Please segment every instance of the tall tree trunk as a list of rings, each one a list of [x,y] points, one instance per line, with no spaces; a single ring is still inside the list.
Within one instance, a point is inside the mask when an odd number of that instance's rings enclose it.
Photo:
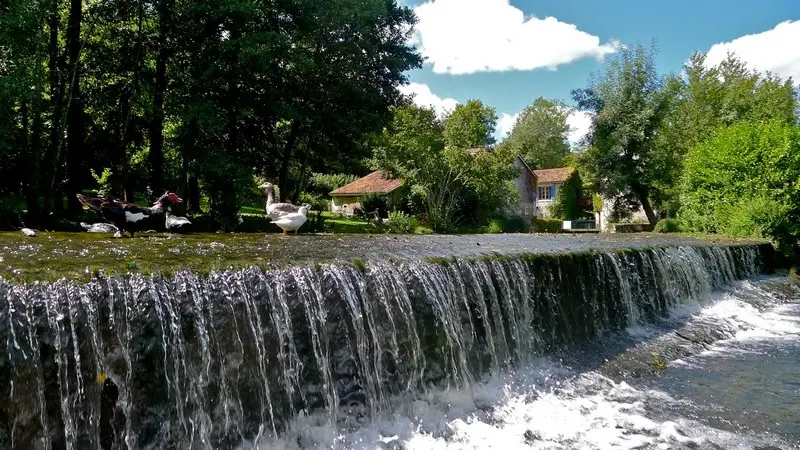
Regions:
[[[658,219],[654,212],[649,200],[649,190],[647,187],[637,184],[632,186],[632,190],[637,196],[648,219],[648,221],[651,225],[655,225],[657,223]]]
[[[61,69],[58,34],[59,21],[58,0],[52,0],[50,12],[47,19],[49,31],[48,62],[50,89],[51,115],[50,143],[46,160],[51,162],[49,173],[50,180],[47,195],[47,202],[54,213],[60,213],[63,208],[61,193],[56,184],[60,170],[59,166],[61,138],[61,120],[63,105],[63,92],[61,84]]]
[[[67,152],[66,157],[68,182],[67,186],[68,214],[72,216],[80,212],[82,208],[75,194],[81,191],[85,156],[83,104],[80,92],[80,55],[82,47],[81,40],[81,28],[83,0],[71,0],[71,4],[67,34],[67,42],[72,73],[70,80],[70,95],[67,122]]]
[[[192,118],[189,122],[181,145],[183,164],[188,178],[186,188],[186,210],[197,213],[201,212],[200,205],[199,180],[198,181],[196,164],[194,160],[194,149],[196,145],[199,133],[199,127],[196,118]]]
[[[36,197],[31,195],[31,185],[36,183],[37,172],[32,170],[31,158],[32,154],[30,146],[31,141],[30,136],[30,112],[28,100],[23,98],[20,105],[21,123],[22,126],[20,132],[18,148],[20,149],[22,155],[23,171],[25,175],[22,179],[23,185],[23,189],[26,201],[26,206],[29,216],[35,216]]]
[[[29,180],[28,189],[26,193],[26,202],[29,213],[32,217],[39,217],[39,198],[41,194],[40,184],[42,179],[41,169],[42,139],[43,122],[42,115],[43,103],[41,99],[37,97],[34,101],[32,114],[33,113],[31,133],[31,144],[29,154]]]
[[[293,151],[299,138],[301,129],[300,121],[296,118],[292,124],[289,135],[281,155],[281,165],[279,171],[279,182],[278,180],[280,200],[285,201],[289,197],[288,178],[289,165],[290,165]]]
[[[163,139],[164,117],[164,98],[167,86],[166,71],[166,66],[169,55],[168,51],[167,38],[169,31],[169,18],[170,6],[167,0],[160,0],[158,6],[159,28],[158,42],[159,48],[156,60],[156,68],[153,98],[153,113],[150,126],[150,147],[148,159],[150,171],[150,188],[154,195],[162,195],[164,188],[164,179],[163,172],[164,160]]]
[[[308,157],[310,152],[308,148],[305,148],[305,151],[303,151],[300,164],[300,174],[296,185],[291,198],[292,203],[297,204],[299,197],[302,192],[308,169]]]

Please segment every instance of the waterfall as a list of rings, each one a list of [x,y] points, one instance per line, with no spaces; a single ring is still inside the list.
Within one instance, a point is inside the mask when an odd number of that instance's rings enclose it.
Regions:
[[[255,268],[200,276],[183,271],[166,278],[130,274],[123,277],[97,277],[87,283],[67,282],[20,284],[0,279],[0,341],[6,345],[6,356],[0,363],[0,448],[130,449],[143,448],[231,448],[244,442],[259,442],[275,436],[297,415],[322,412],[333,427],[345,421],[369,421],[390,408],[394,399],[422,392],[431,385],[466,388],[487,375],[603,333],[653,321],[678,305],[693,302],[723,284],[761,274],[769,246],[677,247],[578,253],[490,256],[469,260],[446,259],[398,263],[339,264],[266,271]]]

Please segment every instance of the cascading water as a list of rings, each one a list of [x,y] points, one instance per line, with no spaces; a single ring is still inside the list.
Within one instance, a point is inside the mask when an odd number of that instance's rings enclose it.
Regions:
[[[22,285],[0,279],[0,341],[7,344],[7,357],[0,362],[0,448],[87,449],[116,448],[232,448],[245,442],[257,443],[276,437],[296,416],[323,411],[333,428],[347,422],[364,423],[391,408],[394,399],[420,392],[433,385],[467,388],[477,380],[499,370],[529,362],[534,357],[602,333],[652,321],[679,304],[690,302],[722,285],[760,273],[767,246],[697,246],[611,252],[490,257],[479,260],[337,265],[266,271],[254,269],[211,274],[208,278],[180,271],[168,279],[142,276],[99,277],[84,285],[66,281]]]

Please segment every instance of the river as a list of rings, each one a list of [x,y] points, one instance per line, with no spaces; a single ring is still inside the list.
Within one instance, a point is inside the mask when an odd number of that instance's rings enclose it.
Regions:
[[[289,435],[261,446],[265,449],[333,448],[338,449],[639,449],[800,449],[800,298],[792,293],[777,296],[775,289],[786,280],[776,277],[738,282],[691,305],[676,308],[668,318],[653,326],[629,328],[622,334],[600,338],[579,349],[567,349],[557,356],[538,359],[525,367],[496,376],[470,390],[437,390],[399,405],[392,415],[341,434],[318,423],[314,417],[297,420]],[[657,350],[666,345],[664,335],[678,330],[701,331],[714,328],[725,330],[728,336],[689,356],[668,362],[660,375],[626,378],[611,377],[603,364],[628,346]]]

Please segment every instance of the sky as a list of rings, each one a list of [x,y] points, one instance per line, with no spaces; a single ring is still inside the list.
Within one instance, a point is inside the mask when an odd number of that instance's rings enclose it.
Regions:
[[[658,71],[664,74],[681,72],[683,63],[696,51],[707,52],[707,64],[713,65],[723,60],[729,51],[734,52],[753,69],[772,72],[800,83],[800,0],[674,0],[667,2],[626,0],[399,0],[415,10],[419,20],[412,40],[426,60],[423,68],[409,73],[410,84],[400,89],[414,95],[418,104],[435,107],[440,114],[473,97],[496,109],[499,119],[495,136],[499,141],[512,129],[518,113],[540,96],[562,101],[573,107],[570,90],[585,87],[591,74],[602,69],[603,61],[622,47],[655,42],[658,52],[655,61]],[[574,111],[569,117],[570,141],[577,142],[588,130],[590,119],[584,112]]]

